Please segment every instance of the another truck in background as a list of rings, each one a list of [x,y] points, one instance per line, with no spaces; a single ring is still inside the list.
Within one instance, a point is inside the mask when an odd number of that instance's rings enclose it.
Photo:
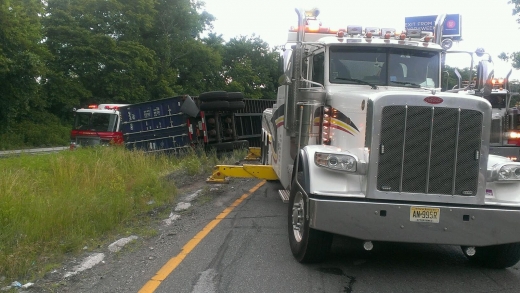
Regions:
[[[478,48],[475,52],[465,51],[447,51],[446,54],[462,54],[470,57],[469,72],[469,79],[463,81],[459,72],[455,68],[454,72],[458,79],[458,85],[446,92],[455,92],[464,95],[474,95],[485,99],[490,102],[492,108],[490,144],[489,154],[503,156],[515,161],[519,161],[520,157],[520,113],[519,109],[511,105],[511,94],[509,88],[509,80],[512,70],[509,71],[505,78],[497,78],[494,71],[490,65],[492,62],[491,57],[482,48]],[[475,76],[473,76],[474,72],[474,63],[476,69]]]
[[[70,147],[71,150],[81,146],[91,146],[117,144],[123,144],[123,134],[121,130],[121,124],[119,107],[127,106],[127,104],[100,104],[98,105],[89,105],[89,108],[74,109],[74,122],[70,136],[71,140]]]

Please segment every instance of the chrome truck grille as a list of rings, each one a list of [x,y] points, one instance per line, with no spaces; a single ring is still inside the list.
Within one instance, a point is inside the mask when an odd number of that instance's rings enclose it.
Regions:
[[[481,111],[455,108],[420,106],[389,105],[382,108],[381,116],[380,141],[378,153],[376,189],[382,192],[389,192],[473,196],[477,194],[479,179],[479,169],[482,134],[482,127],[483,115]]]
[[[101,140],[100,137],[94,136],[88,136],[82,137],[84,136],[80,136],[76,137],[76,144],[84,147],[97,146],[101,144]]]

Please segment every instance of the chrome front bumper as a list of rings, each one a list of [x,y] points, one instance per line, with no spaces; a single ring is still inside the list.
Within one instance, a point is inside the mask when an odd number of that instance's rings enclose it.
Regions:
[[[315,229],[369,241],[381,241],[419,243],[442,244],[470,246],[484,246],[520,242],[520,208],[516,209],[511,207],[493,207],[445,206],[430,204],[413,204],[401,202],[379,202],[357,201],[324,200],[311,198],[309,204],[310,226]],[[410,220],[411,206],[415,207],[419,206],[440,208],[439,223],[432,223],[414,222]]]

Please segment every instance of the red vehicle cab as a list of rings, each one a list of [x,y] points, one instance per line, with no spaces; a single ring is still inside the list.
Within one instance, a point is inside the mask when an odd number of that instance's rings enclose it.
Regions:
[[[101,104],[99,105],[90,105],[88,109],[78,109],[74,111],[74,124],[71,133],[71,139],[70,148],[71,150],[81,146],[91,146],[117,144],[123,144],[123,136],[120,127],[121,122],[119,108],[128,104]]]

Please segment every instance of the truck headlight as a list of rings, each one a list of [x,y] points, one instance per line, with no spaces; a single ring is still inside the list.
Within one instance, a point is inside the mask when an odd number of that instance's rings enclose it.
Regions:
[[[520,166],[512,165],[504,165],[506,166],[502,166],[498,172],[498,179],[501,180],[520,180]]]
[[[335,170],[349,172],[354,173],[358,173],[358,160],[356,156],[352,155],[342,154],[328,153],[324,153],[316,152],[314,156],[314,161],[317,166],[323,167]]]
[[[488,170],[489,180],[499,182],[505,182],[520,181],[520,163],[503,163],[501,164],[497,164],[493,166],[491,170]]]

